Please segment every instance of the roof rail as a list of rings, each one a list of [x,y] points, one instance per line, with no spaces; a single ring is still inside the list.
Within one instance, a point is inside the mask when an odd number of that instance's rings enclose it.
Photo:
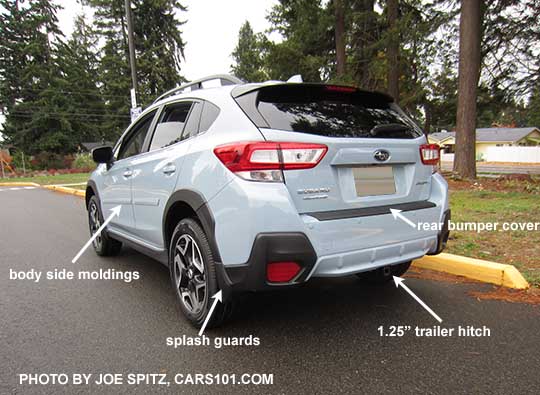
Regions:
[[[220,80],[221,86],[230,85],[243,84],[244,81],[234,76],[225,74],[217,74],[198,79],[188,83],[172,89],[166,92],[153,101],[153,104],[161,100],[178,92],[180,92],[188,88],[191,88],[191,90],[195,90],[202,89],[202,83],[213,80]]]

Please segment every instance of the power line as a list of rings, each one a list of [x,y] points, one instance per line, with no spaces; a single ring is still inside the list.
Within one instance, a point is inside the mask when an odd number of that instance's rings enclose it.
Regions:
[[[118,98],[129,99],[129,94],[124,95],[102,94],[99,92],[86,91],[60,90],[56,90],[48,88],[43,89],[27,88],[23,88],[21,89],[16,89],[17,92],[30,92],[41,93],[49,90],[52,92],[70,94],[90,96],[105,97],[113,97]]]
[[[46,115],[59,116],[63,116],[86,117],[101,117],[105,118],[109,117],[116,118],[125,118],[129,119],[131,116],[124,115],[120,115],[101,113],[93,113],[95,114],[90,113],[86,114],[87,113],[81,113],[59,112],[47,112]],[[33,117],[35,114],[35,112],[27,111],[15,111],[3,115],[7,116],[11,115],[16,116],[24,116]]]
[[[113,113],[106,108],[92,108],[89,106],[66,106],[52,105],[47,107],[53,112],[81,114],[101,114],[108,115]],[[13,113],[18,112],[38,112],[42,110],[45,106],[40,105],[33,103],[21,103],[6,111],[4,115]],[[89,112],[80,112],[85,110]]]

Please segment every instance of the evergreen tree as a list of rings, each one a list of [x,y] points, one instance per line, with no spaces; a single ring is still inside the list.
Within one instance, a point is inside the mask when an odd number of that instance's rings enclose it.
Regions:
[[[125,15],[124,1],[114,0],[85,0],[84,3],[94,8],[94,20],[96,35],[102,39],[103,45],[99,61],[98,76],[105,108],[105,115],[102,120],[102,127],[105,134],[118,138],[129,124],[130,94],[131,85]]]
[[[531,94],[534,83],[540,81],[540,48],[538,44],[540,40],[540,2],[536,0],[494,0],[485,2],[485,15],[483,23],[482,58],[482,79],[491,85],[495,84],[506,94],[507,98],[523,97]]]
[[[272,25],[272,30],[280,33],[284,39],[281,43],[269,43],[268,48],[267,64],[270,78],[275,79],[286,80],[294,74],[301,74],[305,81],[316,82],[329,79],[335,70],[334,13],[331,2],[323,8],[320,0],[280,0],[278,4],[272,8],[268,18]]]
[[[456,126],[456,150],[453,171],[462,178],[472,179],[476,178],[476,137],[477,115],[477,91],[481,70],[481,56],[482,22],[485,3],[481,0],[470,0],[461,4],[460,23],[460,38],[458,84],[458,100]]]
[[[451,131],[455,131],[455,116],[457,109],[457,89],[458,83],[457,74],[450,60],[446,60],[443,65],[442,69],[437,73],[429,88],[431,92],[428,106],[429,116],[427,113],[425,117],[430,119],[430,127],[425,130],[430,132]]]
[[[134,30],[137,65],[137,73],[139,89],[139,100],[145,106],[151,104],[156,97],[182,83],[186,80],[180,75],[181,61],[184,55],[184,48],[185,44],[181,36],[181,27],[185,22],[177,20],[175,16],[175,11],[187,11],[179,0],[132,0],[133,7]]]
[[[97,37],[90,26],[85,22],[84,17],[80,16],[76,18],[72,37],[66,42],[60,41],[57,46],[56,66],[60,73],[56,83],[66,99],[64,109],[70,116],[70,129],[77,137],[78,143],[86,142],[114,140],[115,136],[103,126],[105,114],[105,104],[98,86],[99,60],[97,54]],[[128,115],[117,115],[125,121],[129,119]]]
[[[380,16],[374,11],[375,4],[375,0],[350,0],[350,12],[346,12],[346,16],[350,14],[350,18],[346,20],[346,32],[348,32],[348,46],[350,50],[348,63],[350,64],[349,71],[349,82],[363,89],[370,90],[384,90],[384,72],[380,70],[384,67],[382,58],[381,31],[382,30]]]
[[[138,104],[144,106],[149,105],[159,95],[186,80],[179,73],[185,45],[181,37],[180,27],[184,22],[178,21],[174,15],[177,10],[185,11],[187,9],[177,0],[131,0],[134,31],[134,40],[136,52],[136,64],[138,84],[137,91]],[[100,79],[107,115],[104,124],[104,129],[118,135],[123,131],[129,122],[129,115],[131,82],[124,2],[117,0],[83,0],[94,9],[96,33],[104,40],[100,62]]]
[[[247,20],[240,28],[238,42],[232,55],[235,62],[231,67],[232,73],[239,78],[249,82],[261,82],[269,79],[265,69],[265,61],[264,57],[265,47],[265,38],[260,34],[255,34],[252,29],[250,24]]]
[[[69,120],[63,109],[64,98],[55,85],[59,72],[54,66],[54,49],[51,41],[62,35],[57,26],[56,13],[59,7],[47,0],[37,0],[23,6],[16,0],[0,0],[0,5],[8,12],[1,15],[1,36],[6,38],[0,44],[1,73],[2,77],[1,88],[2,110],[6,117],[2,132],[7,138],[8,142],[29,153],[37,153],[41,151],[70,152],[74,149],[73,137],[69,132]]]

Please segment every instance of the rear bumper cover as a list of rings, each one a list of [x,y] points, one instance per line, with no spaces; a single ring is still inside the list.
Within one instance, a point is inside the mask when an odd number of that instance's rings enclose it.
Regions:
[[[445,210],[443,217],[443,226],[440,232],[436,235],[355,251],[318,257],[316,252],[306,234],[299,232],[260,233],[255,238],[248,261],[243,264],[226,266],[221,263],[216,263],[216,273],[220,288],[223,292],[225,298],[235,293],[258,291],[273,290],[285,287],[292,287],[305,282],[312,277],[330,277],[343,276],[364,271],[372,270],[384,266],[397,264],[419,258],[425,254],[434,255],[439,253],[445,248],[449,235],[448,226],[451,214],[449,210]],[[290,283],[268,283],[266,275],[266,267],[269,262],[281,262],[283,261],[293,261],[298,263],[302,268],[300,272]]]
[[[373,270],[383,267],[411,261],[426,255],[427,252],[436,247],[437,239],[436,235],[416,239],[403,241],[364,249],[323,256],[319,258],[310,277],[340,277]]]

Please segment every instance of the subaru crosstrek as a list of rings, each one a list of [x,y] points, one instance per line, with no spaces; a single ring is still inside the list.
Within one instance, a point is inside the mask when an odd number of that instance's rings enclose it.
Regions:
[[[86,192],[90,231],[94,234],[114,207],[121,205],[121,210],[93,242],[98,255],[115,255],[124,243],[168,265],[172,284],[182,312],[196,326],[202,326],[213,302],[212,296],[221,289],[224,298],[212,315],[210,325],[219,325],[228,314],[235,295],[241,292],[282,289],[305,283],[313,277],[335,277],[356,274],[370,281],[383,283],[406,272],[412,260],[428,254],[437,254],[444,248],[448,237],[448,185],[436,169],[440,148],[428,144],[422,131],[386,94],[364,91],[353,87],[323,84],[275,82],[245,84],[231,76],[213,76],[170,91],[147,108],[128,128],[114,147],[100,147],[93,151],[94,160],[99,163],[88,184]],[[221,86],[203,87],[211,79],[221,80]],[[441,226],[416,227],[410,224],[435,223]],[[394,216],[393,210],[401,210],[404,217]]]

